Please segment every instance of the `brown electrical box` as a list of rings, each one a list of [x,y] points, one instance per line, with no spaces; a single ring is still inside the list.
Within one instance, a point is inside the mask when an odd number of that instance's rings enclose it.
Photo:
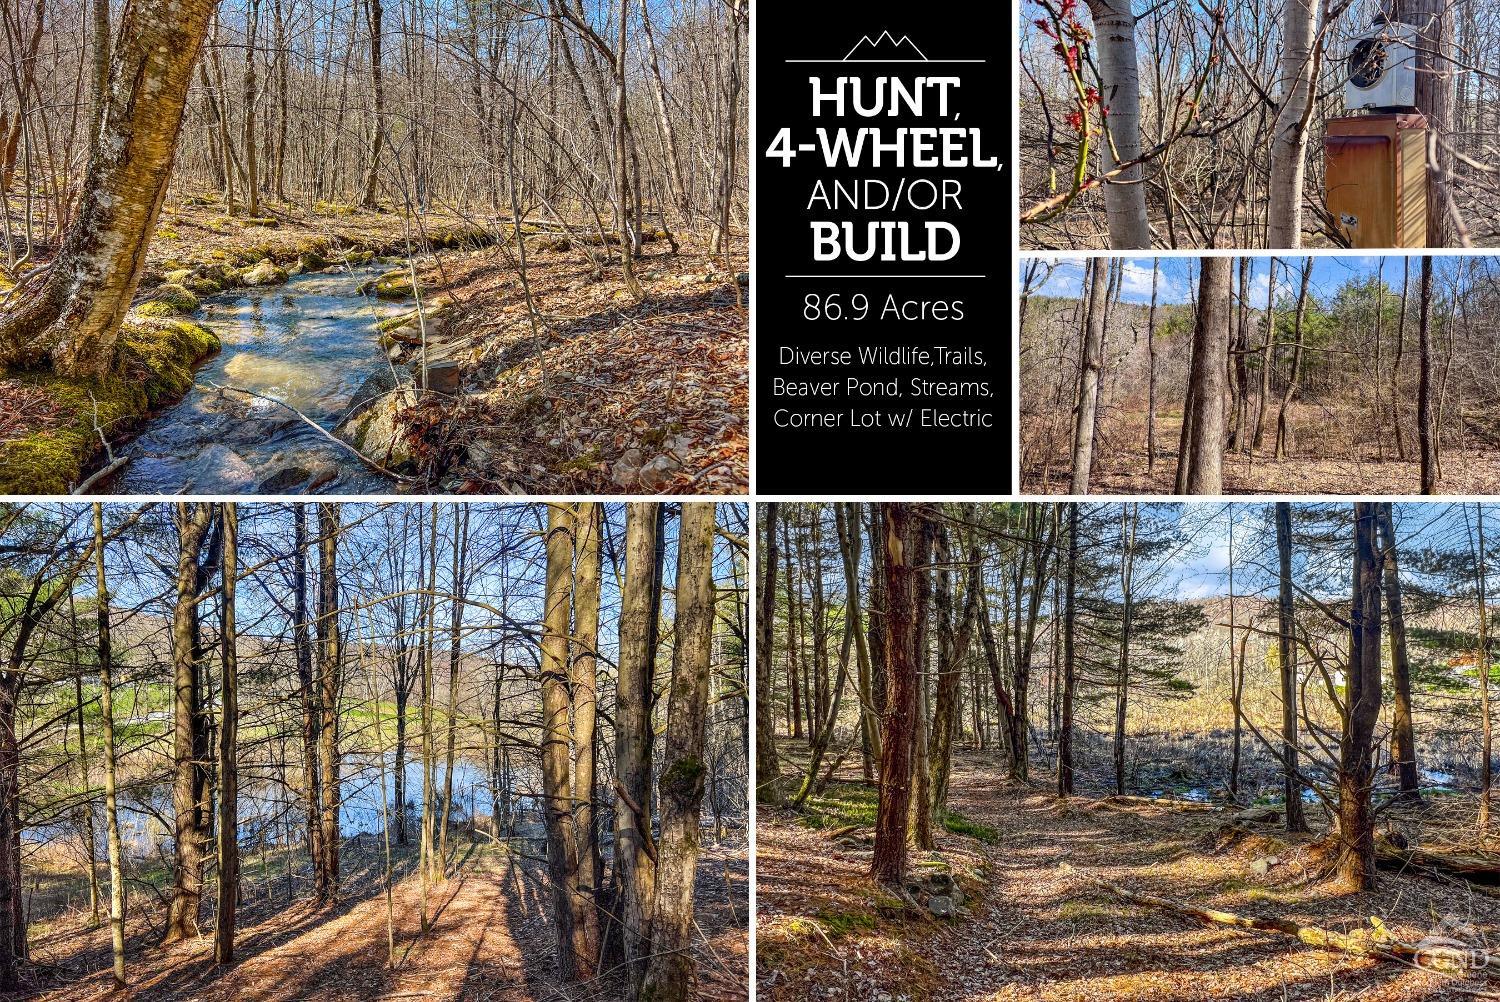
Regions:
[[[1354,248],[1421,248],[1426,244],[1426,118],[1416,112],[1343,117],[1327,120],[1324,144],[1326,205],[1341,230]]]

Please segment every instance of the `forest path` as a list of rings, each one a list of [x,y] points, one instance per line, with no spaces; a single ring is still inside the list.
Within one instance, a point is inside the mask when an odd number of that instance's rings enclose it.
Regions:
[[[379,875],[379,853],[368,845],[346,863],[345,896],[336,906],[320,909],[304,898],[288,905],[275,886],[267,899],[251,899],[242,905],[234,964],[226,969],[213,964],[212,917],[205,913],[201,938],[165,948],[156,944],[160,926],[132,923],[127,951],[128,990],[113,996],[108,981],[108,932],[103,928],[60,934],[42,945],[58,961],[90,971],[86,977],[35,997],[58,1002],[108,997],[213,1002],[256,1002],[292,999],[320,1002],[395,999],[442,1001],[480,997],[497,1002],[531,1002],[556,995],[553,944],[544,901],[545,877],[539,862],[478,843],[460,845],[448,881],[435,881],[429,889],[430,930],[420,934],[421,884],[408,853],[402,853],[392,894],[396,965],[388,968],[387,905]]]
[[[619,997],[618,979],[609,971],[598,981],[564,988],[558,980],[545,867],[532,849],[460,840],[448,881],[435,881],[429,889],[430,931],[420,934],[421,882],[416,872],[414,844],[398,850],[392,904],[396,965],[388,967],[387,908],[381,876],[384,854],[380,840],[367,836],[346,841],[342,862],[344,896],[337,905],[321,909],[304,896],[289,903],[281,865],[246,867],[233,965],[221,969],[213,960],[212,886],[206,898],[199,939],[162,948],[160,909],[140,910],[151,899],[133,886],[127,928],[127,990],[111,992],[108,926],[89,926],[82,911],[49,923],[33,939],[35,957],[56,979],[34,994],[0,995],[0,1002],[82,1002],[107,999],[210,1002],[457,1002],[578,1002]],[[744,1002],[748,975],[748,861],[743,831],[731,831],[725,841],[714,841],[706,831],[694,886],[696,997],[705,1002]],[[306,874],[299,871],[300,893],[306,894]],[[249,869],[258,869],[263,880],[249,879]]]
[[[470,997],[473,984],[488,984],[487,997],[498,1000],[533,1000],[546,992],[533,993],[533,982],[545,982],[544,970],[531,970],[531,963],[551,965],[544,943],[526,941],[538,935],[546,918],[539,899],[541,878],[514,859],[486,856],[459,866],[448,880],[435,882],[429,889],[428,910],[432,922],[425,936],[421,932],[421,879],[412,875],[401,881],[393,890],[394,967],[388,968],[387,911],[384,895],[372,896],[341,915],[245,961],[201,997],[244,1002],[290,998],[316,1000],[396,998],[446,1000]]]
[[[965,818],[995,828],[994,845],[944,831],[938,836],[939,855],[958,872],[982,876],[970,889],[969,915],[951,923],[911,918],[896,911],[868,877],[868,850],[831,844],[826,833],[806,830],[784,813],[763,811],[759,832],[760,982],[764,1002],[835,999],[845,1002],[1091,1002],[1315,1000],[1458,1000],[1500,990],[1500,972],[1464,981],[1407,966],[1319,951],[1284,936],[1203,925],[1181,915],[1135,906],[1098,887],[1097,880],[1187,903],[1253,915],[1285,917],[1342,931],[1365,927],[1377,915],[1403,940],[1421,940],[1448,915],[1471,926],[1469,941],[1500,943],[1500,901],[1425,878],[1384,874],[1377,892],[1349,895],[1308,873],[1306,847],[1281,845],[1272,826],[1250,836],[1221,833],[1226,817],[1216,811],[1182,810],[1173,804],[1079,796],[1062,806],[1040,778],[1030,787],[1008,783],[1000,764],[988,756],[957,754],[949,805]]]

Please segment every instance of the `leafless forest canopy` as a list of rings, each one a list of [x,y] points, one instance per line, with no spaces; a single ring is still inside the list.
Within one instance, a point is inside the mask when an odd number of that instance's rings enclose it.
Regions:
[[[1500,8],[1487,0],[1342,0],[1249,0],[1243,3],[1201,3],[1185,0],[1140,5],[1123,0],[1029,0],[1021,5],[1019,102],[1022,244],[1034,248],[1285,248],[1344,245],[1345,239],[1325,205],[1323,143],[1326,120],[1343,115],[1350,43],[1368,32],[1377,16],[1412,26],[1416,32],[1416,108],[1426,116],[1432,137],[1426,164],[1428,219],[1425,246],[1494,246],[1499,240],[1500,181],[1495,168],[1500,136]]]
[[[1493,403],[1500,395],[1495,316],[1500,306],[1500,272],[1493,257],[1395,258],[1365,259],[1239,258],[1214,279],[1214,302],[1203,308],[1203,269],[1182,261],[1120,259],[1089,265],[1078,298],[1048,293],[1049,279],[1079,272],[1078,262],[1027,264],[1022,294],[1021,439],[1023,481],[1030,491],[1183,492],[1181,450],[1197,437],[1219,471],[1197,492],[1489,493],[1500,483],[1500,431]],[[1210,386],[1201,425],[1183,419],[1199,406],[1194,387]],[[1169,285],[1187,293],[1187,301],[1169,301]]]
[[[637,225],[710,230],[724,221],[740,229],[746,224],[747,164],[737,153],[746,113],[744,11],[739,6],[687,0],[624,0],[624,38],[620,38],[621,5],[497,2],[233,0],[213,10],[200,58],[195,62],[172,177],[178,195],[220,191],[242,207],[252,199],[423,210],[440,206],[486,222],[511,213],[580,222],[602,214],[614,230],[619,170],[627,177]],[[7,263],[56,242],[76,216],[92,131],[98,57],[107,58],[114,29],[99,4],[64,0],[35,4],[7,0],[3,7],[6,71],[0,117]],[[625,83],[626,164],[617,168],[615,72]]]
[[[200,998],[373,998],[417,986],[426,998],[487,999],[500,985],[519,998],[745,998],[747,947],[747,518],[744,506],[711,504],[187,504],[10,505],[0,517],[0,994],[58,999],[188,992]]]

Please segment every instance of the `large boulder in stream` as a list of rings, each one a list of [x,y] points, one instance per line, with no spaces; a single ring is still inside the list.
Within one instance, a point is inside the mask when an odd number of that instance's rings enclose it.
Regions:
[[[396,470],[413,465],[415,457],[400,418],[401,413],[416,403],[415,394],[410,386],[402,386],[370,397],[344,417],[334,429],[334,434],[368,458],[391,470]]]
[[[247,286],[261,286],[285,283],[289,277],[288,272],[268,258],[263,258],[259,263],[239,276],[241,283]]]

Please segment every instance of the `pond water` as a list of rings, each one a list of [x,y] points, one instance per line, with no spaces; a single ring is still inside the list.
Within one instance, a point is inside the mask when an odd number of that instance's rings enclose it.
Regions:
[[[385,793],[385,818],[394,823],[394,754],[387,753],[383,768],[374,756],[352,754],[341,757],[340,831],[345,839],[363,834],[378,835],[382,830],[382,785]],[[279,783],[242,779],[239,794],[239,840],[244,847],[300,841],[303,836],[304,808]],[[117,809],[123,849],[127,856],[143,858],[155,855],[159,845],[170,844],[171,786],[165,782],[148,791],[145,805],[135,798],[121,798]],[[455,763],[452,820],[457,823],[490,816],[492,808],[487,768],[459,760]],[[418,757],[407,760],[405,798],[409,804],[408,824],[413,831],[419,825],[423,799],[422,763]],[[539,798],[521,793],[511,797],[511,811],[516,817],[516,835],[539,836]],[[61,822],[25,828],[23,838],[37,843],[80,838],[77,825]],[[95,830],[99,853],[104,851],[102,799],[96,802]],[[443,762],[434,761],[433,783],[440,801],[444,782]]]
[[[363,381],[387,365],[372,325],[380,318],[411,309],[409,304],[384,304],[357,292],[361,283],[391,268],[389,264],[370,265],[295,276],[283,285],[241,289],[205,299],[201,321],[219,336],[223,348],[196,372],[196,385],[183,400],[150,419],[141,434],[116,452],[131,459],[119,473],[97,486],[98,493],[166,494],[181,493],[355,493],[392,492],[394,482],[367,467],[284,408],[273,403],[211,388],[209,384],[236,387],[286,402],[326,429],[333,429]]]

